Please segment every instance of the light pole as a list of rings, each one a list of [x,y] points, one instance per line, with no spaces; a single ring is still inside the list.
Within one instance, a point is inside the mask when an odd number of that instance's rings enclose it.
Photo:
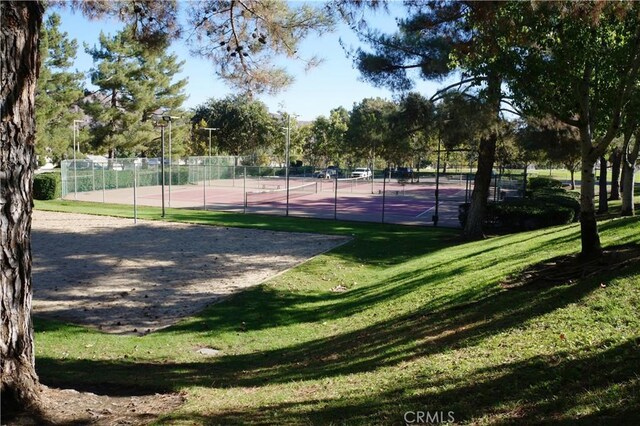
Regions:
[[[74,199],[77,200],[77,168],[76,147],[76,136],[79,131],[77,124],[85,122],[82,120],[73,120],[73,149],[74,171]],[[79,152],[79,142],[78,144],[78,154]]]
[[[162,118],[164,121],[168,121],[169,125],[169,183],[168,200],[168,204],[171,208],[171,198],[172,176],[172,123],[173,119],[176,119],[180,117],[175,116],[163,115]]]
[[[439,179],[440,161],[441,141],[441,137],[438,137],[437,163],[436,170],[436,178],[435,201],[435,213],[432,218],[434,225],[434,227],[438,225],[438,221],[439,219],[438,215],[439,193]]]
[[[208,151],[209,155],[207,156],[211,157],[212,151],[212,131],[216,131],[220,129],[218,128],[205,127],[203,130],[207,130],[209,133],[209,140]]]
[[[285,112],[281,112],[281,115],[286,113],[287,121],[287,125],[282,128],[286,130],[285,149],[285,167],[286,189],[286,216],[290,215],[289,214],[289,188],[290,160],[290,138],[291,118],[291,114]]]
[[[287,114],[287,125],[284,129],[286,130],[285,137],[285,169],[286,201],[286,216],[290,215],[289,214],[289,178],[290,156],[289,158],[290,152],[289,153],[290,145],[290,115]]]
[[[165,175],[164,170],[165,148],[165,140],[164,136],[165,124],[159,121],[158,121],[157,125],[161,130],[161,193],[162,213],[161,217],[164,218],[165,216]]]
[[[219,130],[219,128],[213,127],[206,127],[202,130],[207,130],[209,133],[208,160],[203,166],[205,167],[204,172],[205,178],[205,182],[209,177],[210,173],[206,173],[207,171],[211,172],[211,166],[212,144],[212,132],[215,131]]]
[[[168,122],[170,126],[172,119],[180,117],[173,117],[168,115],[164,115],[160,113],[155,112],[151,114],[151,118],[154,120],[156,127],[160,127],[161,131],[161,177],[162,175],[161,184],[161,189],[162,217],[165,218],[165,174],[164,170],[165,158],[165,128]]]

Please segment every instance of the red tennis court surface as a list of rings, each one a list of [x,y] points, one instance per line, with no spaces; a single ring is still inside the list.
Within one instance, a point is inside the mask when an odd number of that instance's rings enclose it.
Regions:
[[[280,178],[258,180],[240,179],[219,181],[211,180],[192,185],[165,185],[165,207],[232,211],[321,218],[420,225],[432,225],[435,212],[435,186],[433,182],[401,184],[397,182],[339,180],[337,191],[333,180],[312,179],[298,180],[291,178],[287,206],[286,181]],[[458,207],[470,193],[466,191],[464,181],[440,185],[438,207],[439,225],[458,227]],[[121,189],[67,194],[66,199],[130,204],[134,204],[134,188]],[[138,205],[161,206],[162,202],[161,186],[136,187],[135,200]]]

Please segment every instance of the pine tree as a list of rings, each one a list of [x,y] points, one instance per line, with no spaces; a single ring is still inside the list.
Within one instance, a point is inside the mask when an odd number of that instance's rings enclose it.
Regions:
[[[186,97],[182,92],[188,80],[184,79],[174,83],[173,78],[180,70],[183,63],[178,61],[176,56],[167,54],[165,49],[149,50],[134,41],[130,36],[131,31],[126,29],[111,37],[101,33],[98,46],[91,48],[85,46],[86,51],[94,58],[94,67],[90,72],[92,84],[98,87],[97,91],[89,96],[84,106],[85,111],[92,117],[91,132],[95,149],[105,151],[110,158],[133,155],[137,153],[145,153],[151,149],[158,134],[149,118],[151,114],[161,108],[172,110],[179,109]]]
[[[83,77],[82,73],[69,71],[76,56],[77,44],[76,40],[69,40],[67,34],[59,30],[61,20],[59,15],[53,14],[48,17],[41,30],[40,54],[42,63],[36,91],[36,153],[40,164],[44,164],[45,157],[51,158],[53,162],[57,163],[65,157],[71,148],[73,119],[81,119],[81,114],[72,108],[82,97],[83,93],[81,83]]]

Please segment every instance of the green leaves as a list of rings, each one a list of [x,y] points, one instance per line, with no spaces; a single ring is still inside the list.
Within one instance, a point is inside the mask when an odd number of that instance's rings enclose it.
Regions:
[[[85,46],[86,51],[94,57],[94,68],[90,71],[91,81],[100,88],[92,97],[88,99],[83,107],[92,119],[91,131],[95,148],[100,151],[112,153],[115,149],[122,154],[133,155],[143,152],[155,151],[157,133],[146,119],[151,112],[163,108],[171,110],[179,109],[186,97],[184,90],[187,80],[172,81],[175,74],[179,72],[184,62],[179,62],[176,56],[167,54],[164,50],[150,49],[132,36],[132,28],[128,27],[114,36],[100,35],[100,45],[92,48]],[[180,147],[186,140],[186,134],[176,140],[176,146],[180,153]]]
[[[302,58],[298,53],[298,47],[301,41],[312,34],[320,35],[333,30],[334,22],[332,15],[328,10],[307,4],[297,4],[277,0],[213,1],[192,2],[188,10],[189,23],[194,29],[193,36],[189,40],[194,54],[211,60],[216,73],[230,85],[245,91],[256,93],[276,93],[293,82],[293,78],[284,67],[276,64],[277,56],[303,61],[309,68],[318,64],[317,58]]]
[[[203,119],[208,127],[220,129],[213,133],[213,145],[216,152],[222,152],[237,156],[252,154],[259,149],[263,149],[271,145],[275,137],[284,140],[276,126],[275,120],[270,114],[265,104],[252,98],[250,95],[231,95],[219,100],[212,99],[203,105],[197,107],[191,121],[196,127]]]
[[[48,17],[41,30],[41,37],[40,52],[42,63],[39,78],[37,82],[36,111],[36,152],[42,165],[46,156],[57,164],[70,151],[73,137],[72,130],[74,119],[79,119],[80,115],[72,109],[72,105],[78,101],[83,95],[81,84],[82,73],[69,71],[75,58],[77,47],[77,41],[68,39],[67,33],[59,32],[60,20],[60,15],[53,14]]]

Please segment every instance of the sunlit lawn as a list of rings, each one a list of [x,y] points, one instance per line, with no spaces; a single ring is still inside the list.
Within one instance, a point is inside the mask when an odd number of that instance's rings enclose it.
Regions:
[[[547,288],[504,290],[498,283],[531,264],[579,250],[579,226],[573,225],[461,244],[455,231],[421,228],[190,211],[168,210],[168,219],[231,226],[256,226],[271,229],[355,235],[354,241],[213,307],[170,328],[142,337],[108,335],[52,321],[36,320],[37,369],[44,384],[125,395],[183,390],[188,401],[181,409],[161,419],[157,424],[223,424],[236,423],[307,424],[403,424],[406,411],[450,412],[459,423],[569,423],[633,424],[640,414],[640,265],[589,280]],[[640,225],[637,219],[614,219],[600,224],[603,245],[640,243]],[[38,203],[36,207],[130,216],[130,207],[56,202]],[[205,357],[196,351],[204,346],[222,351],[218,357]],[[142,208],[141,216],[158,219],[159,209]],[[348,289],[343,292],[331,291],[340,285]]]

